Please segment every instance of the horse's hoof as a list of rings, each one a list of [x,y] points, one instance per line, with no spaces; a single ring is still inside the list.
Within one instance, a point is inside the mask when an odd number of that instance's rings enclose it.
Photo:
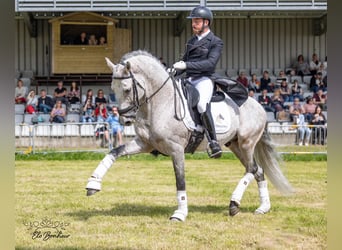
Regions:
[[[234,201],[230,201],[229,210],[229,214],[230,216],[234,216],[240,212],[239,205],[238,203]]]
[[[179,218],[175,217],[170,217],[170,221],[177,222],[181,222],[183,221]]]
[[[85,195],[89,196],[93,195],[98,192],[101,190],[99,190],[88,188],[87,188],[87,194]]]

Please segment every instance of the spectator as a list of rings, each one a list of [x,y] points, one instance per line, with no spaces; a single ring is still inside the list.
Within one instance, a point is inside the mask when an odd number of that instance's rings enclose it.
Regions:
[[[66,112],[62,105],[62,101],[61,100],[57,100],[55,105],[50,114],[50,122],[60,123],[64,123],[65,122],[65,118]]]
[[[310,95],[310,97],[308,97],[305,104],[303,105],[305,118],[306,118],[306,121],[311,122],[311,121],[313,117],[313,113],[314,115],[315,111],[317,105],[315,104],[314,103],[313,99]]]
[[[248,88],[251,89],[255,90],[253,91],[259,93],[260,91],[260,81],[257,80],[257,76],[256,74],[252,74],[251,79],[249,82]]]
[[[31,90],[28,95],[26,99],[26,112],[32,114],[33,114],[37,111],[38,103],[38,98],[37,98],[34,90]]]
[[[25,97],[27,94],[27,89],[24,85],[23,87],[23,81],[19,79],[17,82],[17,87],[15,89],[15,103],[18,104],[22,103],[26,103],[26,99]]]
[[[264,71],[263,74],[262,78],[260,80],[260,89],[261,91],[266,88],[269,93],[273,92],[274,88],[274,84],[272,82],[271,84],[271,79],[269,77],[269,73],[268,71]]]
[[[279,73],[279,75],[277,77],[276,82],[278,87],[280,87],[281,84],[284,79],[287,83],[289,80],[287,76],[286,76],[284,71],[281,70]]]
[[[87,99],[85,104],[83,108],[83,114],[81,118],[83,123],[88,122],[95,122],[95,110],[91,100],[91,98]]]
[[[97,40],[95,35],[93,34],[92,33],[89,37],[88,44],[91,45],[97,45],[98,44],[98,40]]]
[[[251,87],[248,91],[248,96],[253,98],[254,99],[258,101],[256,98],[254,89],[252,88]]]
[[[293,103],[289,108],[290,119],[293,121],[295,120],[293,119],[296,115],[295,110],[297,110],[304,116],[303,114],[305,114],[305,110],[304,106],[300,103],[300,99],[297,97],[295,97],[293,101]]]
[[[310,71],[309,64],[304,60],[304,56],[302,55],[298,55],[297,60],[293,65],[294,74],[299,75],[297,76],[302,76],[302,77],[306,75],[310,75]]]
[[[285,79],[282,80],[282,81],[279,89],[281,97],[283,98],[284,102],[287,102],[292,101],[291,96],[291,91]]]
[[[58,100],[63,101],[61,102],[67,105],[68,103],[67,95],[67,91],[65,87],[63,85],[63,81],[58,81],[57,86],[57,88],[55,88],[54,93],[54,100],[56,104]]]
[[[99,44],[97,45],[106,45],[107,44],[106,39],[104,36],[101,36],[99,39]]]
[[[318,91],[314,94],[313,98],[314,102],[316,105],[320,105],[323,110],[327,110],[327,95],[325,95],[324,96],[323,91],[322,89],[318,89]]]
[[[315,52],[312,56],[312,60],[310,62],[309,67],[311,74],[312,75],[318,74],[317,73],[320,68],[321,62],[320,62],[317,54]]]
[[[258,98],[258,102],[263,106],[266,112],[275,112],[274,108],[272,107],[272,103],[271,99],[268,95],[267,89],[265,89],[267,88],[263,89],[261,94]]]
[[[47,96],[46,91],[45,89],[42,89],[40,93],[40,97],[38,99],[38,107],[39,111],[44,113],[45,114],[50,113],[54,105],[53,99],[51,97]]]
[[[326,128],[325,126],[326,122],[326,118],[322,111],[321,107],[318,105],[317,104],[311,123],[314,126],[312,130],[313,138],[312,144],[319,144],[324,145],[325,141],[326,133]]]
[[[308,146],[309,144],[311,133],[312,132],[309,127],[305,124],[305,118],[303,114],[298,109],[294,109],[294,115],[295,113],[294,120],[294,124],[297,125],[297,128],[299,139],[298,145],[301,146],[303,145],[303,141],[305,146]],[[304,139],[305,136],[305,141]]]
[[[68,100],[70,104],[72,104],[79,103],[80,101],[80,92],[76,82],[74,80],[71,84],[70,90],[68,94]]]
[[[88,89],[86,95],[82,97],[82,103],[86,104],[87,100],[90,99],[91,101],[91,103],[94,107],[95,105],[95,97],[93,95],[93,91],[92,89]]]
[[[86,32],[81,32],[80,36],[76,38],[75,42],[73,42],[77,45],[88,45],[88,40]]]
[[[309,88],[310,86],[310,91],[313,91],[311,92],[316,93],[319,88],[320,90],[320,88],[324,90],[324,83],[322,78],[322,74],[321,72],[317,72],[316,74],[311,77],[310,83]]]
[[[119,117],[118,108],[115,106],[112,107],[112,112],[109,116],[106,121],[109,123],[112,135],[117,137],[116,138],[119,146],[123,144],[122,139],[123,126],[120,124]]]
[[[293,85],[291,87],[291,96],[290,100],[294,100],[296,98],[300,98],[298,99],[302,102],[303,100],[304,102],[303,91],[300,85],[299,85],[297,80],[294,80]]]
[[[274,110],[275,116],[276,118],[276,113],[284,110],[284,105],[283,107],[284,101],[284,100],[282,96],[279,88],[275,89],[272,97],[271,98],[272,106]]]
[[[237,79],[235,80],[240,83],[245,87],[248,88],[248,78],[246,77],[246,73],[244,72],[240,72],[240,73]]]
[[[97,122],[104,122],[107,118],[107,110],[104,103],[99,103],[98,107],[96,107],[95,112],[95,117]]]
[[[97,97],[96,95],[95,100],[96,107],[99,107],[100,104],[105,103],[103,104],[107,103],[107,101],[104,95],[104,93],[102,89],[99,89],[97,93]]]

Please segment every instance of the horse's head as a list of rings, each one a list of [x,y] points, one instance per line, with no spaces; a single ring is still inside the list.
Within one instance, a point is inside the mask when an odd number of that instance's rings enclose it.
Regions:
[[[140,103],[142,103],[145,97],[145,89],[143,77],[132,67],[129,61],[123,63],[117,64],[112,63],[108,58],[105,58],[108,66],[113,71],[112,80],[113,78],[111,87],[116,95],[119,105],[120,120],[126,125],[130,125],[134,121],[136,114],[137,110],[139,107]]]

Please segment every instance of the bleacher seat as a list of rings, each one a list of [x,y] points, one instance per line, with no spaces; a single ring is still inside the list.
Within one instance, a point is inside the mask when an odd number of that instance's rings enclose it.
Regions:
[[[43,120],[38,123],[40,123],[47,124],[45,123],[50,123],[49,118],[50,120],[50,114],[39,114],[39,115],[42,119]]]
[[[22,114],[15,114],[15,124],[18,124],[23,123],[24,119],[24,115]]]
[[[275,71],[273,72],[275,76],[279,76],[279,73],[284,70],[280,68],[277,68],[273,70]]]
[[[290,83],[293,83],[296,79],[298,82],[298,84],[302,84],[302,77],[300,76],[291,76]]]
[[[23,104],[15,104],[15,114],[24,114],[25,112],[25,105]]]
[[[66,122],[78,123],[80,120],[80,115],[75,113],[68,113],[66,116]]]
[[[228,77],[233,78],[231,77],[236,77],[237,75],[237,70],[235,69],[227,69],[226,73]]]
[[[276,134],[281,134],[283,133],[282,124],[278,122],[270,122],[269,124],[268,122],[267,130],[269,133]]]
[[[25,113],[24,116],[24,123],[27,124],[32,125],[32,118],[36,116],[35,114],[31,114]]]
[[[312,76],[308,75],[310,76],[304,76],[303,79],[304,83],[309,85],[311,80]]]
[[[270,122],[275,122],[276,120],[274,116],[274,113],[272,112],[268,112],[270,111],[266,112],[267,116],[267,121]]]

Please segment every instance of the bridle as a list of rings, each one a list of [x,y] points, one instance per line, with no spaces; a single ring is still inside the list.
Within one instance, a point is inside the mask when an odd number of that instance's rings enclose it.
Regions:
[[[117,80],[132,79],[133,103],[133,104],[123,109],[118,109],[118,111],[119,115],[123,115],[131,111],[137,112],[141,106],[145,105],[146,104],[165,86],[169,79],[171,79],[172,80],[175,91],[174,92],[174,96],[176,96],[176,91],[180,96],[180,92],[175,80],[174,73],[172,73],[172,69],[169,74],[169,75],[166,79],[157,90],[148,97],[146,97],[146,90],[139,82],[135,77],[131,70],[130,69],[128,70],[129,74],[128,76],[113,76],[112,78],[113,80]],[[143,90],[145,98],[142,103],[141,101],[140,103],[138,92],[138,87]],[[181,120],[185,117],[179,117],[176,112],[175,113],[175,117],[177,120]],[[176,98],[174,98],[175,106],[175,111],[176,111]],[[184,103],[182,98],[182,102],[184,108],[185,107]],[[121,64],[125,66],[127,65],[123,63],[122,63]]]

